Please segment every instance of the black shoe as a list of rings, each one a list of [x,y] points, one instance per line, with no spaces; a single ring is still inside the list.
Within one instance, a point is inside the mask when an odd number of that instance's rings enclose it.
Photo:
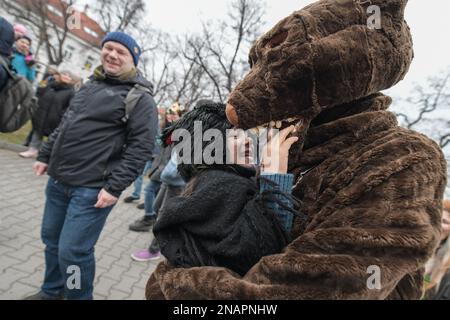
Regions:
[[[131,203],[135,201],[139,200],[139,198],[136,198],[132,196],[129,196],[125,198],[124,201],[126,203]]]
[[[137,204],[137,208],[140,210],[144,210],[145,209],[145,205],[146,204],[142,203],[138,205]]]
[[[129,225],[129,229],[132,231],[139,232],[149,232],[152,228],[154,224],[156,221],[156,217],[152,217],[154,216],[150,217],[145,217],[141,219],[137,220],[133,223]]]
[[[159,243],[156,238],[153,238],[153,239],[149,248],[149,252],[152,254],[154,254],[158,252],[160,252],[160,248]]]
[[[63,296],[62,295],[55,297],[50,296],[46,294],[41,291],[35,294],[24,298],[23,300],[63,300]]]

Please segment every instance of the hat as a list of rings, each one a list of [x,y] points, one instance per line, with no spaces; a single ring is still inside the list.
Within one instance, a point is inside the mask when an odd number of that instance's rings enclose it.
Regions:
[[[14,34],[13,27],[8,21],[1,17],[0,18],[0,55],[2,55],[9,56],[11,52],[13,44],[14,44]]]
[[[103,47],[105,43],[111,41],[119,43],[127,47],[133,58],[135,66],[139,65],[138,64],[141,53],[141,49],[137,43],[134,38],[133,38],[129,35],[123,32],[118,31],[116,32],[111,32],[107,34],[104,38],[101,43],[102,48]]]
[[[19,34],[25,35],[29,32],[28,31],[26,27],[24,25],[20,24],[16,24],[15,26],[14,24],[14,32],[21,33]]]

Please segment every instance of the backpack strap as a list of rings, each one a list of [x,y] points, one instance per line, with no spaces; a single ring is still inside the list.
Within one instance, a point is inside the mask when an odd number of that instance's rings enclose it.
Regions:
[[[151,91],[150,89],[138,84],[135,84],[133,88],[129,91],[124,101],[125,103],[125,115],[122,119],[122,122],[126,124],[128,122],[130,115],[137,105],[141,97],[147,93],[151,95]]]
[[[8,74],[10,78],[14,78],[14,73],[11,71],[10,66],[6,59],[6,58],[0,55],[0,67],[3,67]]]
[[[0,66],[2,66],[6,68],[9,66],[7,62],[5,57],[1,55],[0,56]]]

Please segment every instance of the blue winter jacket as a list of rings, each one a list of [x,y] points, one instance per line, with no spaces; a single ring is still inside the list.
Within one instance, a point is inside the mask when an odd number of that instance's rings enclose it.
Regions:
[[[36,77],[36,71],[34,67],[32,67],[28,66],[25,59],[26,57],[21,53],[16,50],[14,50],[14,56],[12,60],[12,66],[17,73],[22,76],[29,80],[32,84],[33,83]]]

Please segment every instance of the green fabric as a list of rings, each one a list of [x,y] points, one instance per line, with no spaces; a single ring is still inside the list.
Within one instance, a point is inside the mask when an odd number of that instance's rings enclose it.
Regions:
[[[125,81],[135,78],[137,75],[137,70],[134,68],[128,72],[121,75],[117,77],[114,77],[106,74],[102,65],[99,65],[94,71],[94,79],[100,81],[104,81],[107,77],[116,78],[120,80]]]

